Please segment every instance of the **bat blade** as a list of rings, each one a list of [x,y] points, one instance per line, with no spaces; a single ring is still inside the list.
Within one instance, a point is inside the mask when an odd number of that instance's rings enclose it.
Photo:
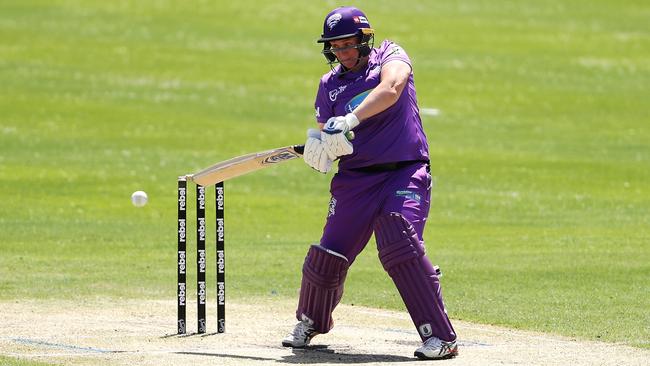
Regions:
[[[264,168],[301,157],[304,150],[304,145],[295,145],[254,153],[233,158],[216,164],[199,171],[193,174],[187,175],[187,179],[192,181],[197,184],[204,186],[208,186]]]

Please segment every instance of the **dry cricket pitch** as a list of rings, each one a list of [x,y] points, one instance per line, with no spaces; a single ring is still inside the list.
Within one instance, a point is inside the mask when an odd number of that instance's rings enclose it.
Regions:
[[[352,364],[375,365],[404,364],[417,361],[412,354],[421,343],[406,313],[345,305],[340,305],[335,312],[335,328],[328,334],[315,337],[309,349],[293,350],[281,346],[281,339],[293,328],[295,303],[286,300],[266,299],[248,303],[227,303],[226,334],[216,334],[216,309],[209,308],[207,335],[176,336],[176,310],[174,301],[123,302],[98,300],[86,303],[54,301],[18,301],[1,303],[3,325],[0,329],[0,355],[64,365],[205,365]],[[550,335],[454,321],[459,338],[459,356],[453,360],[431,361],[447,365],[649,365],[650,351],[616,344],[581,341]],[[196,307],[188,306],[188,330],[196,331]]]

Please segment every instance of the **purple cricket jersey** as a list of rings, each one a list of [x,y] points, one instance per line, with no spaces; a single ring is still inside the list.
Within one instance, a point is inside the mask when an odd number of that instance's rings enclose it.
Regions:
[[[412,71],[407,85],[396,103],[378,114],[367,119],[354,129],[355,137],[353,142],[354,153],[340,158],[339,169],[343,170],[368,166],[383,163],[416,160],[429,161],[427,142],[419,114]],[[373,48],[370,54],[367,66],[360,71],[341,74],[330,71],[321,78],[315,104],[317,122],[324,123],[331,117],[344,115],[353,111],[380,82],[381,67],[389,61],[400,60],[411,66],[411,62],[408,56],[400,46],[386,39],[379,48]]]

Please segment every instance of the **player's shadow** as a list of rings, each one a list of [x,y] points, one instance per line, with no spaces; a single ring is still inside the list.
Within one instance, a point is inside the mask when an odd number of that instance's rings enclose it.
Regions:
[[[228,358],[245,360],[264,361],[273,361],[274,358],[263,357],[251,356],[246,356],[227,354],[208,352],[204,352],[182,351],[177,352],[173,352],[176,354],[187,355],[198,356],[209,357]]]
[[[340,350],[329,349],[327,345],[313,345],[302,349],[293,349],[292,355],[283,356],[281,360],[276,360],[279,362],[293,364],[303,364],[330,363],[335,364],[380,363],[412,362],[417,360],[409,357],[381,354],[377,353],[371,354],[345,353]]]

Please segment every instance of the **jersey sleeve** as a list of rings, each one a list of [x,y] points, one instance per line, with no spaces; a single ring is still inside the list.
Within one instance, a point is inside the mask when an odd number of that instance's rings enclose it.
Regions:
[[[319,86],[315,102],[315,115],[317,122],[322,123],[326,123],[329,118],[333,117],[332,109],[330,105],[329,100],[326,89],[324,85],[323,80],[320,80]]]
[[[403,48],[394,42],[387,41],[381,46],[382,54],[380,62],[382,66],[391,61],[396,60],[402,61],[408,64],[412,68],[411,60]]]

